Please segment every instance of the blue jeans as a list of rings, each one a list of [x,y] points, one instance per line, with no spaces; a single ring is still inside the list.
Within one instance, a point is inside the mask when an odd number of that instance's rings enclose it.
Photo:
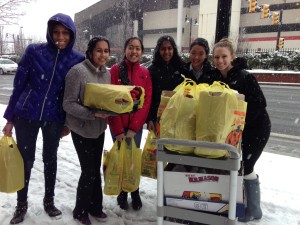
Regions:
[[[29,182],[31,174],[31,170],[33,167],[35,159],[36,145],[38,134],[41,128],[43,139],[43,151],[42,155],[44,166],[45,192],[45,197],[53,197],[54,193],[56,177],[57,169],[57,152],[59,144],[60,138],[61,133],[65,122],[60,122],[34,121],[25,119],[20,117],[15,117],[14,123],[16,134],[16,139],[19,150],[22,156],[24,161],[25,183],[24,188],[17,192],[17,201],[23,202],[27,201],[28,189]]]

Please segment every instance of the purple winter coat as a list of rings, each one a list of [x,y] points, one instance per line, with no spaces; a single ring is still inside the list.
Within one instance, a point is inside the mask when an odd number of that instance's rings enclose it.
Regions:
[[[76,29],[74,23],[70,17],[60,13],[53,16],[49,19],[46,37],[47,39],[47,43],[37,44],[30,44],[27,48],[19,63],[17,72],[14,79],[13,91],[3,117],[9,121],[13,121],[15,116],[19,116],[26,119],[38,121],[64,121],[65,117],[65,113],[62,107],[65,80],[65,76],[72,66],[84,60],[84,56],[73,49],[76,35]],[[60,23],[72,31],[70,43],[68,45],[65,49],[58,49],[51,37],[50,32],[50,27],[55,21]]]

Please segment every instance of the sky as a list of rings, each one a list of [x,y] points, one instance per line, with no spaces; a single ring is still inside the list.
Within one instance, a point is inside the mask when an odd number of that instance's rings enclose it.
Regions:
[[[300,225],[300,203],[299,180],[296,172],[300,170],[300,158],[286,156],[265,152],[264,151],[254,168],[259,175],[261,184],[261,205],[263,213],[263,218],[259,221],[254,221],[246,223],[237,223],[240,225]],[[22,225],[73,225],[77,224],[72,217],[72,212],[75,202],[76,190],[80,172],[80,168],[76,152],[73,146],[70,135],[61,139],[58,155],[58,168],[56,186],[56,194],[55,201],[58,208],[62,210],[63,214],[62,218],[58,220],[51,220],[43,210],[42,202],[44,191],[43,165],[41,157],[42,138],[40,133],[37,142],[36,160],[32,172],[29,189],[29,208]],[[156,225],[156,214],[157,180],[143,177],[141,177],[140,190],[143,206],[140,211],[135,211],[130,208],[129,211],[124,211],[119,208],[116,202],[116,197],[104,195],[103,205],[104,209],[108,216],[108,221],[104,223],[97,222],[94,218],[91,218],[92,224],[121,225]],[[8,194],[4,193],[0,193],[0,225],[8,224],[13,214],[16,203],[16,193]],[[104,147],[108,150],[112,147],[112,141],[108,130],[106,130],[106,135]],[[0,121],[0,130],[2,130],[6,122],[1,116]],[[0,116],[3,115],[6,105],[0,104]],[[143,133],[142,146],[145,142],[147,132],[145,129]]]
[[[46,27],[48,19],[53,15],[57,13],[64,13],[69,15],[74,21],[74,15],[78,12],[100,1],[101,0],[32,0],[32,2],[23,6],[21,10],[27,14],[19,19],[19,25],[15,26],[5,26],[5,31],[10,33],[19,34],[20,26],[22,26],[23,34],[26,38],[31,38],[35,40],[46,40]]]

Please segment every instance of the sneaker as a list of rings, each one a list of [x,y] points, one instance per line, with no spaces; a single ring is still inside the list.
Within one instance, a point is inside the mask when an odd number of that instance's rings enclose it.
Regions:
[[[142,203],[139,193],[139,189],[135,190],[137,191],[131,192],[132,204],[132,208],[135,210],[140,210],[142,207]]]
[[[54,217],[58,219],[61,218],[62,212],[58,209],[55,207],[54,203],[54,199],[53,197],[47,198],[45,197],[43,201],[44,209],[49,216],[49,217],[53,217],[54,219]]]
[[[123,191],[120,191],[122,192],[118,195],[117,199],[118,205],[119,205],[121,209],[126,210],[128,210],[129,207],[127,199],[128,195],[128,193]]]
[[[94,217],[98,222],[106,222],[108,219],[107,214],[102,211],[98,214],[94,214],[90,213],[90,215]]]
[[[28,202],[26,201],[24,202],[18,202],[13,217],[10,222],[10,224],[18,224],[22,222],[23,222],[25,216],[27,212],[28,206]]]
[[[73,216],[73,217],[76,221],[78,225],[91,225],[91,222],[88,216],[88,215],[80,217]]]

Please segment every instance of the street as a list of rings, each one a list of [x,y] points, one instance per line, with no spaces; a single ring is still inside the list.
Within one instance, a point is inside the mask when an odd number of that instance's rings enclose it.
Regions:
[[[300,158],[300,153],[299,149],[300,141],[300,86],[288,86],[266,85],[260,85],[266,97],[268,106],[267,107],[271,120],[272,124],[272,131],[270,139],[267,145],[270,152],[272,152],[289,156],[296,157]],[[12,90],[14,75],[4,75],[0,77],[0,104],[7,104]]]

